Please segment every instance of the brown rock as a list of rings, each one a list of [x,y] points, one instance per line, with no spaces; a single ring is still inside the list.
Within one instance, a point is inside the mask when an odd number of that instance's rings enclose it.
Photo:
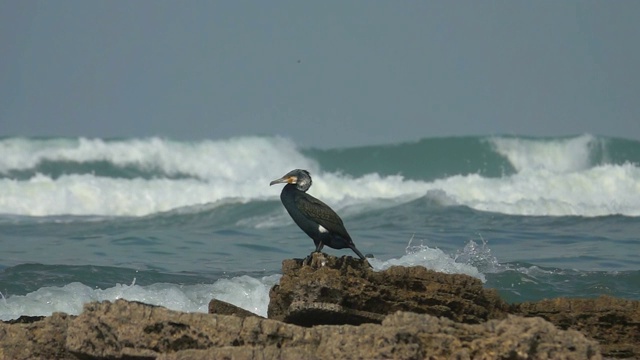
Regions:
[[[15,321],[5,323],[0,321],[0,359],[14,360],[31,359],[48,359],[75,360],[78,358],[66,350],[64,346],[68,326],[70,321],[73,317],[63,313],[55,313],[49,317],[23,317]]]
[[[513,312],[525,316],[539,316],[551,322],[561,329],[572,329],[580,331],[590,338],[600,342],[602,351],[605,356],[623,358],[640,358],[640,302],[604,296],[594,299],[573,299],[561,298],[541,301],[534,303],[513,304]]]
[[[87,359],[99,358],[200,359],[225,358],[339,359],[350,358],[376,358],[419,359],[426,358],[495,359],[600,359],[597,342],[587,339],[577,331],[562,331],[542,319],[513,317],[471,325],[425,315],[400,312],[386,317],[381,324],[302,327],[268,319],[194,313],[187,314],[139,303],[118,300],[114,303],[105,302],[87,304],[83,313],[68,325],[66,345],[68,351],[80,358]]]
[[[213,339],[202,336],[202,329],[224,325],[204,314],[193,314],[170,311],[164,307],[154,306],[122,300],[118,300],[114,303],[107,302],[86,304],[83,312],[74,320],[67,333],[66,346],[69,351],[79,355],[101,358],[144,357],[155,358],[159,353],[174,352],[186,349],[201,349],[223,345],[224,341],[220,339]],[[228,327],[237,327],[237,323],[241,323],[243,319],[233,316],[225,316],[223,320],[235,322]]]
[[[212,299],[209,303],[208,308],[208,314],[230,315],[234,315],[243,318],[249,316],[260,316],[256,314],[232,304],[216,299]]]
[[[455,274],[443,274],[420,267],[392,267],[384,271],[375,272],[363,261],[347,256],[339,258],[314,252],[309,262],[299,259],[287,260],[283,261],[283,275],[279,284],[271,288],[268,318],[306,326],[322,324],[352,324],[356,325],[366,322],[379,322],[382,316],[399,311],[406,311],[446,317],[459,322],[470,323],[479,323],[488,319],[505,317],[508,306],[499,297],[496,291],[483,289],[481,281],[470,276]],[[322,309],[327,311],[309,311],[309,305],[313,310]]]
[[[357,310],[346,308],[336,304],[328,303],[316,303],[294,302],[289,307],[289,314],[286,322],[303,326],[312,326],[317,324],[334,325],[340,325],[345,324],[358,325],[366,323],[381,323],[385,315],[370,312]]]
[[[0,359],[168,359],[252,358],[257,359],[391,358],[526,359],[601,359],[597,339],[608,357],[640,358],[640,302],[606,297],[595,299],[558,299],[506,306],[493,290],[483,290],[481,282],[468,276],[441,274],[418,267],[409,268],[395,267],[375,273],[362,261],[348,257],[339,258],[317,254],[307,261],[289,260],[283,262],[283,279],[271,291],[270,316],[280,317],[289,323],[259,317],[220,301],[210,302],[210,310],[219,314],[181,313],[160,307],[124,301],[87,304],[83,313],[76,317],[58,313],[48,317],[26,317],[0,324]],[[292,324],[346,324],[362,325],[324,325],[303,328]],[[520,316],[506,315],[508,311]]]

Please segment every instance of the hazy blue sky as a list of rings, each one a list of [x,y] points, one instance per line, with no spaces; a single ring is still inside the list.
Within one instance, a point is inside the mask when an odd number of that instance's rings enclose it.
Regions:
[[[301,146],[346,146],[403,141],[435,136],[496,134],[559,135],[587,133],[640,139],[640,1],[510,1],[186,1],[0,0],[0,136],[77,136],[102,137],[163,136],[176,139],[216,139],[242,135],[280,135],[292,138]]]

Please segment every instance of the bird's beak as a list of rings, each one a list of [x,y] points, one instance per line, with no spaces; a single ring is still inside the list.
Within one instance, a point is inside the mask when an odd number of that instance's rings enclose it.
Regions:
[[[272,181],[270,182],[270,186],[275,184],[284,183],[295,183],[297,179],[296,178],[295,176],[286,176]]]

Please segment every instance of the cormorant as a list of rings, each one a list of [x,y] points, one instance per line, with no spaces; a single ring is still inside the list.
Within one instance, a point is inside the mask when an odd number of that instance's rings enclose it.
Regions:
[[[361,252],[356,248],[341,219],[329,206],[312,196],[306,193],[312,183],[312,179],[308,171],[300,169],[294,169],[281,178],[271,181],[270,185],[281,183],[287,183],[282,190],[280,198],[284,206],[294,221],[308,236],[312,238],[316,246],[315,252],[320,252],[324,245],[336,249],[351,248],[361,259],[365,259]]]

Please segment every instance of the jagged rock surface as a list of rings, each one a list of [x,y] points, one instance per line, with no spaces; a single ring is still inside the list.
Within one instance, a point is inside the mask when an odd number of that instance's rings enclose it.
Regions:
[[[209,302],[208,309],[208,314],[229,315],[233,315],[241,317],[256,316],[260,316],[256,314],[232,304],[217,299],[213,299]]]
[[[69,324],[74,317],[63,313],[55,313],[49,317],[23,317],[17,320],[6,323],[0,322],[0,359],[14,360],[31,359],[76,359],[76,357],[69,353],[65,348],[66,336]]]
[[[87,304],[79,317],[58,313],[48,317],[25,317],[9,322],[0,322],[0,359],[141,359],[282,358],[286,359],[367,358],[552,359],[600,359],[600,348],[607,357],[640,359],[640,302],[607,297],[595,299],[557,299],[506,306],[493,290],[484,290],[479,281],[468,276],[440,274],[421,268],[393,268],[376,273],[358,259],[340,258],[317,254],[308,261],[288,260],[283,262],[283,280],[271,292],[270,314],[292,323],[262,318],[217,300],[211,301],[210,310],[218,314],[188,314],[139,303],[123,301]],[[322,323],[363,325],[320,325],[309,328],[292,324],[312,325]]]
[[[610,357],[627,358],[640,358],[640,302],[605,296],[594,299],[572,299],[562,298],[545,300],[538,302],[517,304],[513,305],[513,313],[525,316],[536,316],[546,319],[562,329],[572,329],[580,331],[590,338],[600,342],[603,355]]]
[[[324,324],[359,324],[369,322],[379,323],[384,316],[399,311],[406,311],[445,317],[462,323],[478,323],[495,318],[504,318],[509,307],[499,297],[496,291],[484,289],[480,280],[466,275],[438,273],[422,267],[393,267],[376,273],[363,261],[346,256],[339,258],[314,252],[309,260],[295,259],[283,261],[283,275],[279,284],[271,288],[268,318],[305,326]]]
[[[107,302],[86,304],[82,314],[74,318],[59,314],[29,325],[37,328],[24,329],[25,324],[4,324],[0,329],[0,359],[56,358],[61,359],[207,359],[218,358],[241,359],[247,358],[316,359],[371,358],[420,359],[426,358],[491,359],[600,359],[597,342],[586,339],[580,332],[559,330],[543,319],[511,316],[501,320],[493,320],[480,324],[462,324],[447,319],[412,313],[400,312],[385,317],[381,324],[302,327],[268,319],[195,313],[183,313],[140,303],[119,300],[114,303]],[[14,340],[14,346],[7,346],[6,336]],[[30,344],[30,351],[25,351],[26,344]],[[39,329],[49,329],[38,334]]]

